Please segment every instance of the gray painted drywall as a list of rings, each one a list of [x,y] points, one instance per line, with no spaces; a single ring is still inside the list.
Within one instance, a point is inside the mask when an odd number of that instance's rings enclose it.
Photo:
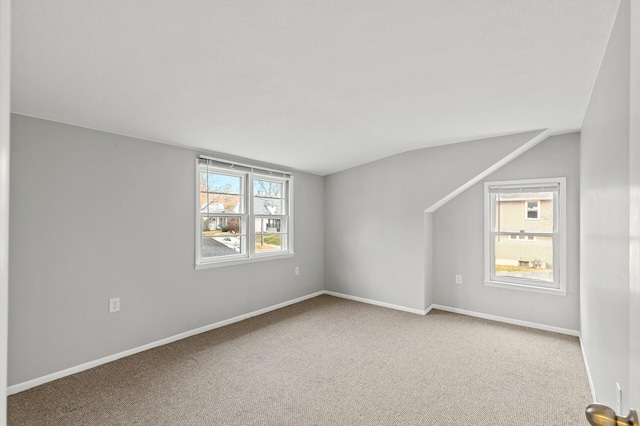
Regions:
[[[579,134],[574,133],[550,137],[464,192],[433,213],[433,299],[435,304],[518,320],[579,331]],[[567,296],[561,296],[484,286],[484,191],[483,182],[561,176],[567,177]],[[462,274],[463,284],[455,284],[455,274]]]
[[[11,82],[10,78],[11,46],[11,4],[10,0],[0,0],[0,426],[6,424],[7,406],[6,402],[7,374],[8,294],[9,229],[10,157],[10,91]]]
[[[629,407],[640,408],[640,78],[631,78],[630,87],[630,188],[630,277],[630,296],[629,300],[630,326],[629,335],[630,348],[629,352],[630,366],[630,378]],[[640,2],[632,2],[631,6],[630,76],[640,76]]]
[[[581,331],[583,343],[595,390],[597,400],[612,407],[616,404],[616,382],[620,383],[624,393],[629,389],[629,276],[630,266],[629,247],[630,177],[629,173],[630,85],[630,51],[629,0],[622,0],[618,13],[585,116],[581,133],[581,245],[580,249],[581,287]],[[629,406],[624,397],[622,403],[623,412]]]
[[[541,132],[535,131],[525,133],[412,151],[390,157],[325,177],[325,285],[327,290],[415,309],[424,310],[431,296],[425,284],[425,266],[428,254],[425,247],[425,210]]]
[[[322,177],[294,172],[295,256],[291,258],[194,271],[195,179],[195,151],[17,115],[12,115],[10,280],[9,385],[14,385],[188,331],[319,291],[324,289],[323,262],[323,205],[324,183]],[[121,297],[121,312],[108,314],[108,298]],[[300,266],[300,276],[294,274],[294,266]]]
[[[424,278],[425,292],[424,305],[426,309],[433,304],[433,280],[434,276],[433,272],[434,266],[434,246],[433,242],[434,234],[434,227],[433,212],[424,211],[424,245],[425,249],[424,258]]]

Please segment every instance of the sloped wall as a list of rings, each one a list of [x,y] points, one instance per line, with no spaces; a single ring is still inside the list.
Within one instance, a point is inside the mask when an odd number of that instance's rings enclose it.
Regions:
[[[425,221],[424,210],[443,198],[530,140],[541,132],[528,132],[519,134],[411,151],[325,177],[325,286],[327,290],[424,311],[430,301],[425,286]]]
[[[433,303],[449,307],[570,330],[578,332],[580,319],[579,308],[579,134],[574,133],[550,137],[436,210],[433,216]],[[567,296],[561,296],[484,286],[484,181],[493,181],[555,177],[567,177]],[[455,275],[463,275],[463,284],[455,284]]]

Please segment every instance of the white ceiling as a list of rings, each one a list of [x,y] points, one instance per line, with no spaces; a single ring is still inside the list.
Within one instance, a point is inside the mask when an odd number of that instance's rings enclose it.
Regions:
[[[22,0],[13,2],[12,108],[14,112],[151,140],[245,157],[323,175],[412,149],[543,128],[556,132],[579,129],[620,0],[278,0],[274,1],[220,0]]]

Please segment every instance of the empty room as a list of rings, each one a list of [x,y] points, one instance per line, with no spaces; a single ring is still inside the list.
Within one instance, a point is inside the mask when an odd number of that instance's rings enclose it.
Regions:
[[[0,425],[572,425],[637,424],[640,405],[640,5],[634,0],[272,1],[0,0]]]

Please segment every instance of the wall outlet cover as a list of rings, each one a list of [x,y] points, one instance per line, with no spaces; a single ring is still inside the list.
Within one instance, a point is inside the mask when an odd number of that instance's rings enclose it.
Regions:
[[[109,312],[111,313],[118,312],[120,309],[120,299],[118,298],[111,298],[109,301]]]

